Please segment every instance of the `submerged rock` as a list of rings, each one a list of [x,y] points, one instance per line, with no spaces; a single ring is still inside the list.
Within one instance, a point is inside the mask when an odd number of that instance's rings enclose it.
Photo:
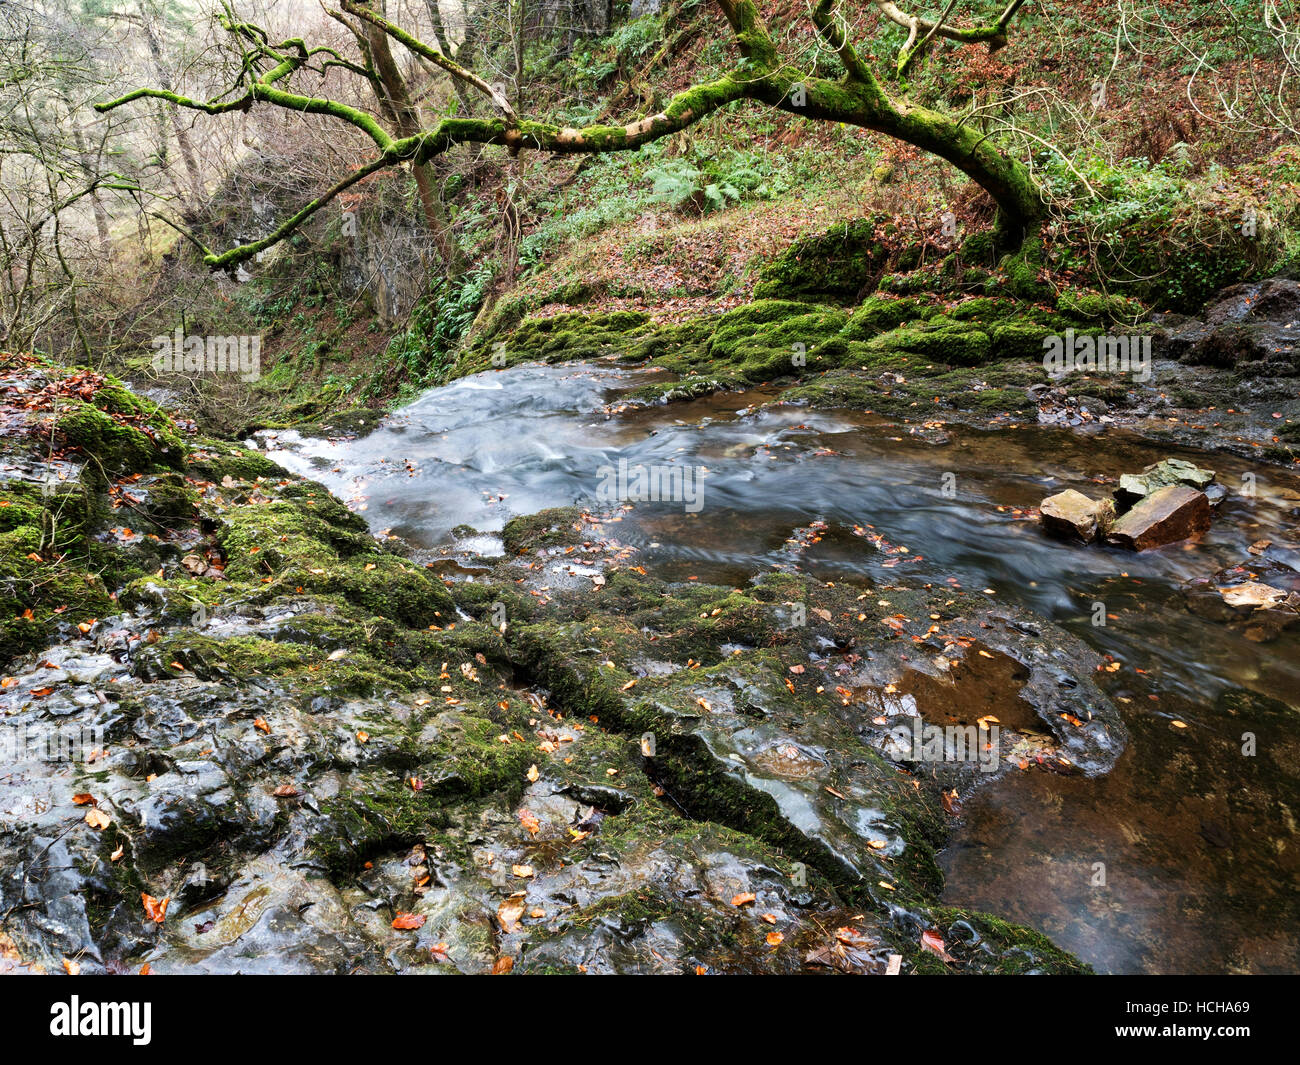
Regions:
[[[1040,505],[1040,519],[1044,529],[1056,535],[1077,537],[1085,542],[1091,542],[1107,532],[1115,517],[1114,504],[1109,500],[1094,500],[1072,489],[1067,490],[1044,499]]]
[[[1283,630],[1300,621],[1300,573],[1285,564],[1269,559],[1258,559],[1225,568],[1208,577],[1195,578],[1184,585],[1183,590],[1189,611],[1240,630],[1245,637],[1256,642],[1266,642],[1277,638]]]
[[[1107,542],[1139,551],[1151,549],[1180,541],[1207,530],[1210,525],[1210,508],[1206,494],[1183,485],[1174,485],[1157,489],[1145,497],[1115,522],[1107,536]]]

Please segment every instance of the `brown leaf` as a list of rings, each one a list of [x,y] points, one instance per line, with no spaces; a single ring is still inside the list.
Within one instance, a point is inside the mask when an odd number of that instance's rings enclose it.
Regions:
[[[521,927],[520,922],[525,908],[524,897],[521,893],[504,900],[500,905],[497,912],[498,920],[503,931],[507,934],[517,931]]]
[[[737,893],[731,900],[731,904],[736,907],[754,903],[757,898],[753,892]]]
[[[514,961],[513,957],[503,956],[498,958],[493,967],[492,975],[502,975],[509,974],[512,970],[514,965]]]
[[[933,953],[946,962],[956,961],[947,951],[944,941],[937,931],[927,930],[921,934],[920,944],[922,948]]]

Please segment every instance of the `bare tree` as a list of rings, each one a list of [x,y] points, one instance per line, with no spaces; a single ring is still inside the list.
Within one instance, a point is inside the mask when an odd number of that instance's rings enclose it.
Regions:
[[[241,45],[239,78],[223,93],[203,101],[163,88],[139,88],[96,107],[106,113],[146,97],[215,116],[243,112],[262,105],[329,116],[364,132],[374,145],[374,157],[295,213],[264,238],[219,253],[203,248],[204,261],[214,269],[227,268],[249,259],[288,236],[336,196],[379,169],[402,165],[421,168],[460,142],[501,145],[514,155],[524,150],[571,154],[633,150],[683,129],[739,100],[753,100],[805,118],[845,123],[880,132],[942,157],[972,178],[990,194],[999,207],[999,235],[1005,248],[1015,248],[1046,215],[1043,197],[1027,166],[997,146],[992,137],[948,114],[917,105],[904,96],[892,98],[853,42],[839,0],[818,0],[810,16],[820,38],[837,54],[845,74],[837,79],[804,75],[784,57],[752,0],[717,0],[741,57],[724,77],[677,93],[660,112],[622,124],[572,128],[520,116],[503,91],[383,15],[376,0],[342,0],[340,13],[368,41],[360,63],[327,46],[311,46],[299,37],[274,43],[261,26],[240,20],[228,5],[221,24]],[[414,126],[415,118],[379,70],[375,47],[381,39],[391,40],[479,94],[497,113],[492,117],[445,117],[435,124]],[[968,28],[950,27],[946,15],[933,22],[906,15],[888,0],[876,0],[882,17],[893,23],[902,20],[912,30],[896,65],[901,70],[935,36],[985,42],[999,48],[1022,0],[1014,0],[990,23]],[[387,126],[368,111],[340,101],[293,90],[295,75],[341,68],[379,85],[388,96]]]

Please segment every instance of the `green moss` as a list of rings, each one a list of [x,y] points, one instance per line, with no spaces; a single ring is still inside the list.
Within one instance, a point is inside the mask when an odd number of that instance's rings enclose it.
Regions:
[[[1064,314],[1084,322],[1102,324],[1113,322],[1132,324],[1145,312],[1142,306],[1137,300],[1121,295],[1112,295],[1067,288],[1061,292],[1056,301],[1057,309]]]
[[[883,217],[876,219],[858,219],[833,226],[825,233],[798,241],[773,261],[762,268],[754,293],[756,299],[771,298],[828,301],[844,303],[854,302],[873,288],[875,282],[883,272],[890,253],[882,236],[897,232],[893,222]]]
[[[933,313],[933,308],[924,301],[914,298],[901,298],[878,295],[867,299],[854,311],[843,333],[850,340],[866,340],[911,321],[927,318]]]
[[[815,370],[838,364],[843,348],[823,350],[823,345],[836,338],[849,319],[844,312],[820,306],[774,300],[761,300],[729,312],[720,320],[709,343],[708,357],[716,371],[731,372],[744,380],[757,383],[807,369]]]
[[[992,348],[989,334],[965,324],[941,325],[937,327],[930,325],[914,328],[901,328],[885,334],[870,342],[868,346],[875,351],[894,353],[903,352],[926,360],[953,365],[979,365],[989,360]]]
[[[288,476],[287,471],[258,452],[232,448],[225,445],[214,444],[192,453],[186,465],[187,472],[195,478],[211,481],[220,484],[228,477],[235,481],[253,482],[260,478],[282,480]]]
[[[507,367],[523,362],[558,362],[598,358],[623,353],[631,342],[649,329],[650,319],[644,312],[624,312],[596,315],[574,312],[550,317],[526,319],[506,339],[489,342],[482,339],[459,358],[448,377],[455,378],[490,369]]]
[[[582,542],[582,509],[575,507],[545,509],[535,514],[516,517],[507,522],[502,531],[503,543],[507,554],[516,554],[551,546],[564,546]]]

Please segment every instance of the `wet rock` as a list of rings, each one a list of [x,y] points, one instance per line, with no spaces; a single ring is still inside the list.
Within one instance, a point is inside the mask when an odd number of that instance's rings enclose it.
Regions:
[[[1158,489],[1143,498],[1129,511],[1117,520],[1106,537],[1107,542],[1138,551],[1146,550],[1177,542],[1207,530],[1210,524],[1210,506],[1205,494],[1183,485],[1174,485]]]
[[[1248,376],[1275,375],[1289,376],[1300,372],[1295,346],[1300,337],[1300,284],[1291,280],[1275,278],[1257,282],[1244,283],[1227,288],[1206,308],[1203,321],[1163,316],[1158,347],[1160,353],[1198,365],[1235,370]]]
[[[1226,624],[1257,643],[1271,641],[1300,619],[1300,572],[1278,561],[1267,559],[1256,559],[1223,569],[1209,577],[1195,578],[1184,585],[1183,591],[1188,609],[1200,616]]]
[[[1281,278],[1271,278],[1262,281],[1237,284],[1222,290],[1211,304],[1207,306],[1204,316],[1207,324],[1214,325],[1252,321],[1289,320],[1300,315],[1300,282]]]
[[[1109,500],[1094,500],[1072,489],[1067,490],[1044,499],[1040,505],[1040,519],[1043,526],[1048,532],[1061,536],[1073,536],[1090,543],[1107,532],[1115,517],[1114,504]]]
[[[1215,478],[1215,471],[1201,468],[1190,462],[1180,459],[1168,459],[1145,467],[1140,474],[1122,474],[1115,496],[1123,506],[1127,506],[1161,488],[1179,484],[1204,491]]]
[[[1081,970],[1079,962],[1017,928],[968,916],[942,964],[920,947],[921,931],[958,925],[937,907],[941,881],[935,857],[954,807],[942,796],[1024,766],[1102,773],[1125,745],[1124,723],[1090,679],[1096,656],[1055,626],[953,591],[900,591],[887,601],[794,575],[770,574],[749,589],[673,584],[600,555],[596,520],[575,508],[512,521],[504,535],[511,550],[478,580],[448,585],[415,566],[398,543],[381,552],[363,523],[321,487],[226,454],[218,466],[188,464],[186,488],[157,506],[202,513],[167,558],[120,568],[82,627],[54,618],[60,639],[13,646],[4,693],[7,727],[91,729],[80,750],[53,758],[25,740],[0,773],[0,907],[17,961],[56,970],[72,956],[88,971],[227,972],[794,972],[817,966],[878,973],[897,954],[908,968]],[[941,722],[960,709],[963,757],[888,750],[889,734],[914,717]],[[141,894],[168,902],[164,921],[146,919]],[[87,509],[84,533],[103,538],[103,508]],[[1007,722],[1006,732],[977,743],[989,714]],[[807,604],[812,624],[790,622],[794,603]]]

